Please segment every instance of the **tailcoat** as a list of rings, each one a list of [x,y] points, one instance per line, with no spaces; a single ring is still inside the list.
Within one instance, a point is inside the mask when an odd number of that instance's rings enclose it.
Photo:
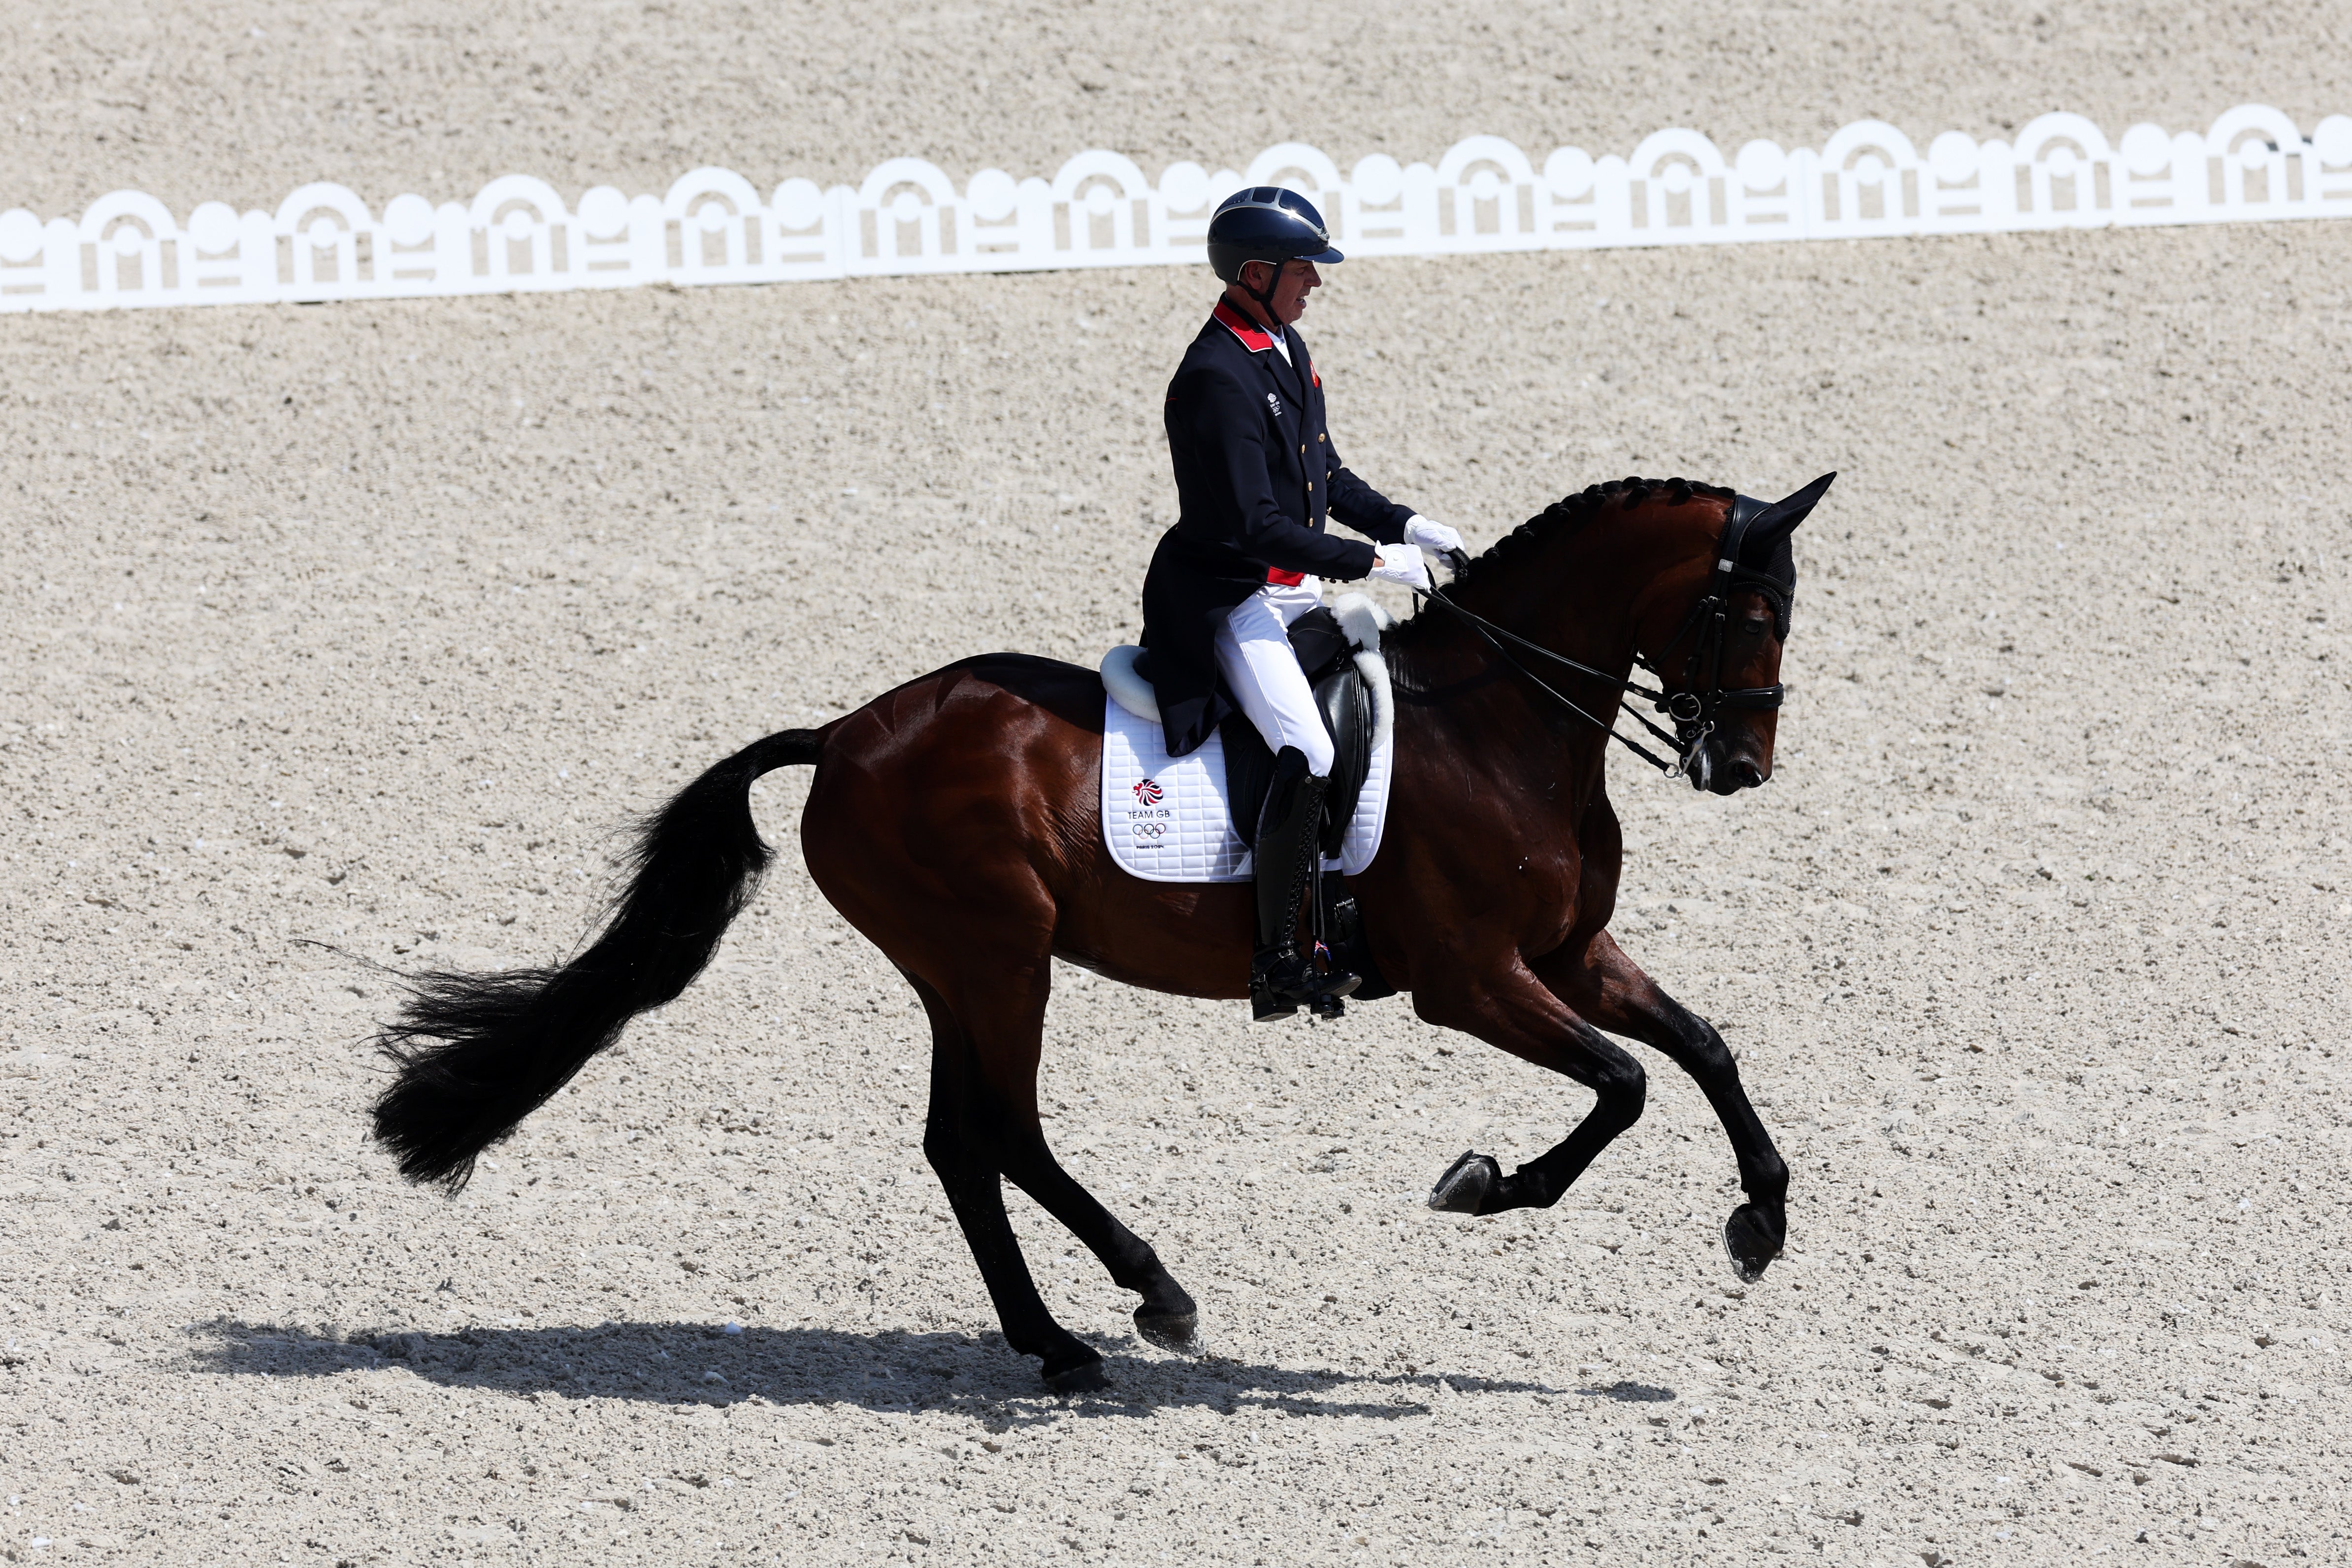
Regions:
[[[1234,607],[1267,584],[1297,584],[1307,574],[1349,581],[1369,575],[1376,559],[1373,545],[1325,532],[1327,516],[1381,543],[1402,543],[1413,510],[1387,500],[1346,468],[1328,436],[1322,387],[1303,339],[1291,329],[1287,363],[1269,335],[1223,300],[1188,350],[1167,390],[1165,422],[1178,492],[1179,516],[1156,546],[1143,590],[1145,672],[1154,686],[1169,755],[1185,755],[1202,743],[1234,706],[1217,672],[1212,647],[1216,631]]]

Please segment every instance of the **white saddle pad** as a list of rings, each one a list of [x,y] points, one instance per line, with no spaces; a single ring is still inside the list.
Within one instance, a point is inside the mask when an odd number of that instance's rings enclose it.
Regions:
[[[1107,696],[1102,773],[1102,816],[1107,844],[1120,868],[1141,879],[1164,882],[1239,882],[1253,877],[1252,855],[1231,824],[1222,737],[1213,732],[1205,743],[1181,759],[1166,755],[1161,725],[1138,716]],[[1388,800],[1393,746],[1392,728],[1379,736],[1371,753],[1369,772],[1337,859],[1326,858],[1325,867],[1354,877],[1370,865],[1379,848]]]

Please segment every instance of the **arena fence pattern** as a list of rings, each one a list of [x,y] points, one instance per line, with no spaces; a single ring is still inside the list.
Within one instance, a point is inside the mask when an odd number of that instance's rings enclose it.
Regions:
[[[431,296],[1197,263],[1215,203],[1241,185],[1283,184],[1315,200],[1350,254],[1368,257],[1870,237],[2352,216],[2352,117],[2328,116],[2307,141],[2280,110],[2242,105],[2199,134],[2136,124],[2114,145],[2090,120],[2062,112],[2033,119],[2012,142],[1945,132],[1922,154],[1896,127],[1872,120],[1845,126],[1817,151],[1751,141],[1731,159],[1695,130],[1660,130],[1623,159],[1561,147],[1538,165],[1507,140],[1474,135],[1431,166],[1373,153],[1347,171],[1301,142],[1267,149],[1243,174],[1175,163],[1153,184],[1131,160],[1104,150],[1078,153],[1049,181],[984,169],[961,189],[934,164],[904,157],[881,163],[856,188],[789,178],[767,194],[724,168],[695,169],[657,197],[596,186],[572,207],[544,181],[515,174],[494,179],[467,205],[400,195],[377,216],[346,186],[304,184],[270,213],[205,202],[182,226],[158,199],[128,190],[100,198],[78,220],[0,213],[0,312]]]

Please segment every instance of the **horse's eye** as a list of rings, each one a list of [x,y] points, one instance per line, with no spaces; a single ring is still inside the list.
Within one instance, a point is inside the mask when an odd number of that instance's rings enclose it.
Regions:
[[[1768,630],[1771,623],[1769,618],[1752,617],[1745,620],[1743,624],[1743,629],[1748,635],[1760,637]]]

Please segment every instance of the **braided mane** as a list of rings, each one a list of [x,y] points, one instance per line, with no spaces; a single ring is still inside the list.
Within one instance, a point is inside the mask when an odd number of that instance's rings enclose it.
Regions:
[[[1728,501],[1736,498],[1733,490],[1680,478],[1659,479],[1632,477],[1597,484],[1559,500],[1508,533],[1472,561],[1457,585],[1469,586],[1520,570],[1543,542],[1600,519],[1612,505],[1622,510],[1630,510],[1661,497],[1668,506],[1680,506],[1697,496]],[[1408,627],[1422,620],[1424,613],[1419,610],[1398,629]]]

